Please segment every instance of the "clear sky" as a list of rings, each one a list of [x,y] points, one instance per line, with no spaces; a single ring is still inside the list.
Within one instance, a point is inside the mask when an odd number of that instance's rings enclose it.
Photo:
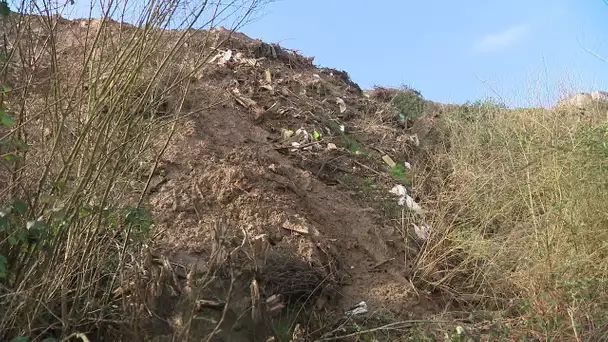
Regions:
[[[465,0],[461,1],[357,0],[279,0],[269,4],[256,15],[256,19],[240,30],[251,37],[278,43],[285,47],[295,49],[308,56],[314,56],[317,65],[345,70],[363,88],[370,88],[375,85],[394,86],[405,84],[420,90],[427,99],[445,103],[460,103],[489,96],[502,98],[509,106],[551,106],[563,92],[608,90],[608,64],[591,55],[586,48],[608,58],[608,0]],[[88,1],[75,0],[76,6],[82,11]]]
[[[601,0],[465,0],[461,1],[351,0],[280,0],[267,6],[256,21],[244,27],[242,31],[251,36],[299,50],[305,55],[314,56],[316,64],[345,70],[363,89],[377,85],[395,86],[407,84],[421,91],[426,98],[441,102],[462,102],[499,94],[509,105],[551,105],[561,91],[608,90],[608,65],[585,51],[584,47],[608,57],[608,4]]]

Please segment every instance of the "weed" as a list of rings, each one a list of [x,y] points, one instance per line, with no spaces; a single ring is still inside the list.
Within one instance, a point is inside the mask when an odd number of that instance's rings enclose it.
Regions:
[[[350,151],[354,153],[361,151],[361,144],[353,137],[347,134],[342,134],[341,137],[341,141],[342,145],[348,149]]]
[[[345,173],[341,178],[342,183],[346,185],[351,185],[355,184],[355,177],[352,175],[348,173]]]
[[[422,95],[419,91],[408,86],[402,86],[395,94],[392,98],[390,103],[398,110],[401,120],[407,120],[414,122],[423,115],[425,111],[426,103]]]
[[[392,178],[401,183],[404,185],[411,186],[412,182],[411,174],[408,169],[406,169],[403,163],[397,163],[395,166],[389,169],[389,174],[390,174]]]

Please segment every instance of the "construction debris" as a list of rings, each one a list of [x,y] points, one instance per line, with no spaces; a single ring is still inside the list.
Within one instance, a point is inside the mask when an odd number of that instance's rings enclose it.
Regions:
[[[345,315],[350,317],[351,316],[359,315],[364,314],[368,312],[368,307],[366,301],[362,301],[349,310],[345,312]]]
[[[392,159],[390,156],[386,155],[385,154],[382,158],[382,159],[391,169],[395,167],[396,165],[396,164]]]

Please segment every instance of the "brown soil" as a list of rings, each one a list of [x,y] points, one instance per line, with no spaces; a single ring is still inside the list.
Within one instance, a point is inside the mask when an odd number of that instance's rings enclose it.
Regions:
[[[259,282],[262,301],[276,293],[284,295],[315,292],[314,304],[317,311],[339,312],[365,300],[371,312],[387,310],[401,317],[423,317],[438,312],[441,304],[416,290],[411,282],[409,269],[404,260],[411,257],[401,232],[401,210],[389,191],[397,182],[391,179],[381,158],[385,152],[399,162],[410,156],[415,148],[408,142],[408,132],[391,123],[391,109],[379,101],[366,97],[343,71],[314,67],[311,59],[275,45],[268,45],[240,34],[229,35],[228,31],[195,32],[180,53],[184,61],[209,38],[215,42],[227,40],[219,49],[232,51],[232,58],[221,65],[216,60],[193,76],[184,111],[201,109],[219,100],[220,104],[185,118],[158,167],[162,172],[147,198],[147,204],[153,216],[160,251],[176,264],[197,266],[198,272],[205,273],[212,267],[212,256],[218,254],[217,223],[221,218],[227,250],[238,246],[245,234],[250,258],[241,257],[233,311],[232,324],[258,300],[250,295],[250,283],[254,279]],[[88,29],[82,21],[63,21],[60,33],[62,64],[67,70],[74,70]],[[319,279],[312,289],[305,288],[298,292],[296,286],[277,281],[275,272],[281,260],[294,264],[282,270],[284,278],[299,277],[307,265]],[[300,127],[312,135],[315,130],[320,134],[318,142],[298,141],[302,136],[283,139],[282,130],[297,131]],[[225,340],[248,340],[230,328],[224,335]],[[170,43],[177,33],[169,32],[163,37]],[[226,281],[214,295],[226,294]],[[44,78],[44,61],[40,61],[39,77]],[[344,100],[346,110],[341,110],[337,98]],[[363,125],[373,118],[375,127]],[[328,149],[328,142],[337,145],[338,149]],[[291,142],[301,142],[300,147],[294,149]],[[214,325],[202,325],[205,333]]]

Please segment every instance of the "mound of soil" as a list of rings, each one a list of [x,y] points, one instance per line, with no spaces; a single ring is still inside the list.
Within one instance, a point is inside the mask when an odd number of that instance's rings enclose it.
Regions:
[[[364,300],[370,311],[387,310],[406,317],[421,317],[439,310],[413,287],[405,260],[408,254],[400,208],[389,191],[398,181],[388,173],[381,157],[389,153],[396,161],[410,156],[415,147],[407,131],[391,123],[391,107],[365,95],[344,71],[314,66],[313,60],[288,49],[225,30],[194,31],[176,54],[185,66],[204,50],[211,59],[206,66],[192,74],[181,114],[185,114],[159,165],[160,175],[146,197],[146,205],[152,213],[159,251],[175,264],[192,265],[201,273],[230,261],[229,251],[241,245],[247,257],[241,256],[232,267],[238,269],[232,305],[236,317],[279,294],[287,304],[303,300],[319,311],[341,312]],[[100,22],[83,20],[69,21],[60,19],[58,23],[59,67],[64,68],[65,79],[75,78],[88,35],[94,33]],[[179,114],[170,110],[179,96],[177,90],[167,93],[158,110],[169,117]],[[118,43],[137,28],[109,21],[110,29],[122,34],[108,35]],[[161,37],[168,51],[181,32],[166,31]],[[41,58],[37,65],[36,77],[44,79],[51,62]],[[233,329],[225,329],[225,340],[238,340]],[[225,295],[228,283],[224,282],[215,295]],[[363,126],[373,118],[375,126]],[[111,53],[113,45],[109,44],[106,53]]]

